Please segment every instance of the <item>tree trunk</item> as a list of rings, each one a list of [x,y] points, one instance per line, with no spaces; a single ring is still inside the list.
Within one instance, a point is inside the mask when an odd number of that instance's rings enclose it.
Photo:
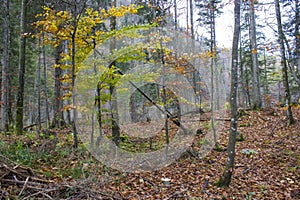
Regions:
[[[75,80],[75,61],[75,42],[76,28],[73,29],[75,29],[72,35],[72,57],[71,55],[72,59],[72,101],[73,105],[76,105],[76,100],[74,92]],[[78,148],[78,136],[77,138],[78,133],[77,131],[75,122],[77,117],[77,113],[75,108],[73,108],[73,118],[71,123],[72,125],[73,134],[74,142],[74,148]],[[77,23],[76,21],[74,24]]]
[[[110,99],[111,105],[111,110],[112,128],[112,134],[113,140],[118,147],[120,144],[120,130],[118,124],[119,117],[118,117],[117,98],[115,86],[111,84],[110,86],[110,90],[111,100]],[[110,29],[111,31],[116,30],[116,17],[111,17],[110,24]],[[115,42],[113,38],[111,41],[110,47],[110,51],[113,51],[115,48]],[[116,0],[112,0],[112,6],[116,6]],[[116,62],[113,64],[115,67]],[[114,79],[113,75],[111,78]]]
[[[189,32],[189,0],[186,0],[186,26],[187,36]]]
[[[210,34],[211,38],[209,39],[211,40],[210,42],[211,60],[211,105],[211,123],[214,139],[214,143],[216,147],[220,146],[218,144],[216,132],[215,127],[215,116],[214,118],[215,106],[214,102],[215,100],[215,88],[214,84],[216,80],[215,74],[217,58],[216,46],[216,42],[215,23],[215,7],[214,0],[210,0],[210,11],[209,9],[210,15]]]
[[[72,97],[72,103],[74,107],[76,104],[76,100],[74,92],[75,80],[75,75],[76,63],[75,59],[76,47],[76,40],[77,24],[77,15],[78,13],[76,1],[74,1],[73,20],[73,31],[71,39],[71,46],[72,44],[71,51],[71,67],[72,65],[71,74],[72,80],[71,84],[72,88],[71,87]],[[78,148],[78,133],[76,127],[76,121],[77,115],[76,108],[72,108],[73,112],[73,117],[71,122],[73,134],[74,144],[73,143],[74,148]]]
[[[253,109],[260,109],[262,105],[261,95],[260,90],[260,79],[259,66],[257,52],[256,32],[255,14],[254,5],[254,0],[249,0],[249,4],[250,6],[249,10],[250,14],[250,28],[249,26],[250,32],[250,40],[251,46],[250,44],[251,49],[252,65],[252,77],[253,89],[252,94],[253,92],[253,105],[252,103]]]
[[[296,49],[296,53],[295,51],[296,56],[296,60],[297,72],[299,78],[300,76],[300,29],[299,31],[300,23],[300,2],[299,0],[295,0],[295,6],[296,4],[295,11],[296,18],[295,23],[295,35]]]
[[[44,43],[42,48],[43,64],[43,69],[44,85],[44,91],[45,101],[45,105],[46,121],[49,128],[50,126],[50,115],[49,108],[48,91],[47,77],[47,73],[46,56],[46,51]],[[44,32],[42,35],[42,42],[44,39]]]
[[[97,136],[96,143],[96,148],[98,147],[103,136],[102,120],[102,116],[101,97],[101,86],[102,86],[100,82],[98,82],[96,92],[95,100],[95,104],[97,112],[96,117],[99,127],[99,135]],[[94,144],[94,131],[91,135],[91,146],[93,150]]]
[[[38,63],[37,70],[37,93],[38,91],[37,100],[37,126],[38,130],[37,133],[39,134],[41,130],[41,59],[42,53],[41,42],[41,38],[39,38],[39,43],[38,41],[39,47]]]
[[[63,42],[59,42],[61,43],[56,47],[56,51],[55,60],[56,67],[54,70],[54,74],[55,78],[54,83],[54,116],[53,118],[51,127],[54,128],[60,127],[63,125],[64,117],[63,119],[62,105],[63,107],[61,97],[62,96],[61,91],[61,87],[62,85],[61,80],[63,71],[62,70],[59,66],[61,63],[61,54],[63,51]]]
[[[26,44],[26,39],[25,35],[26,31],[26,20],[27,12],[26,14],[27,8],[26,10],[27,4],[27,0],[22,0],[21,4],[20,35],[19,59],[18,80],[18,90],[17,94],[16,111],[16,131],[18,134],[22,134],[23,130],[23,116],[24,96],[24,87],[25,83],[24,79],[25,75],[25,64]]]
[[[281,57],[281,61],[283,76],[283,83],[285,90],[285,101],[287,108],[286,115],[287,113],[288,124],[293,124],[295,121],[293,117],[293,115],[291,105],[291,98],[289,86],[287,64],[286,56],[285,56],[284,37],[285,37],[283,31],[281,19],[281,14],[279,0],[275,0],[275,7],[276,13],[277,25],[279,37],[280,49]]]
[[[190,0],[190,17],[191,31],[191,36],[193,40],[194,38],[194,28],[193,13],[193,0]]]
[[[294,67],[295,65],[297,69],[297,51],[295,52],[292,52],[289,42],[289,41],[285,36],[285,34],[283,39],[286,46],[286,48],[285,50],[287,51],[288,59],[287,58],[288,62],[288,66],[292,74],[295,81],[300,85],[300,75],[296,68]],[[295,41],[296,47],[296,49],[297,49],[297,44]],[[293,56],[293,54],[294,53],[295,56]]]
[[[266,52],[266,49],[264,49],[264,106],[267,107],[268,107],[266,99],[267,99],[267,95],[269,94],[268,83],[267,68]]]
[[[244,108],[249,105],[248,102],[246,87],[247,87],[245,82],[244,69],[244,63],[242,61],[242,47],[241,49],[242,45],[241,40],[240,41],[240,49],[239,53],[240,65],[239,64],[240,68],[240,77],[241,89],[241,93],[243,94],[240,94],[241,98],[241,106]]]
[[[173,5],[174,3],[174,16],[175,30],[179,29],[178,28],[178,24],[177,15],[178,17],[177,10],[177,0],[174,0]]]
[[[237,108],[237,98],[238,76],[238,49],[240,29],[240,7],[241,3],[240,0],[235,0],[234,3],[235,6],[234,11],[235,20],[234,29],[233,43],[232,50],[232,57],[231,80],[231,90],[230,99],[231,113],[230,132],[227,153],[228,153],[228,157],[225,169],[217,184],[219,186],[229,186],[231,181],[232,176],[234,171],[235,147],[236,142],[237,126],[238,115]]]
[[[2,116],[1,123],[1,130],[8,131],[9,131],[9,123],[10,125],[8,113],[9,101],[9,95],[10,97],[9,90],[9,73],[10,65],[9,67],[10,57],[10,37],[9,39],[10,31],[10,22],[9,1],[7,0],[3,0],[4,15],[3,32],[3,45],[2,68],[1,91],[1,102],[2,100],[1,111]]]
[[[162,82],[162,87],[163,91],[162,98],[164,110],[165,120],[165,135],[167,147],[169,144],[169,133],[167,111],[168,113],[167,98],[166,91],[165,80],[166,70],[165,61],[162,43],[162,38],[160,41],[161,55],[161,61],[163,69],[162,72],[163,79]]]

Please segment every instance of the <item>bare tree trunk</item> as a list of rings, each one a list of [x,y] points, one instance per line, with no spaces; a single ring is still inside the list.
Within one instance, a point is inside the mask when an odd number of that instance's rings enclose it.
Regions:
[[[293,76],[295,81],[300,85],[300,75],[298,71],[297,72],[297,68],[296,71],[294,66],[297,66],[297,51],[296,49],[295,56],[293,56],[293,53],[291,49],[292,49],[289,44],[289,40],[287,39],[285,35],[283,35],[283,39],[286,46],[286,47],[285,51],[286,49],[288,56],[288,66]],[[295,41],[296,45],[298,44]],[[296,47],[297,49],[297,46]]]
[[[167,97],[166,93],[165,78],[165,62],[163,48],[162,39],[160,40],[161,56],[161,61],[163,69],[162,74],[163,78],[162,82],[163,94],[162,99],[164,108],[165,122],[165,133],[167,147],[169,144],[169,134],[168,121],[167,112],[168,114]]]
[[[178,28],[178,24],[177,15],[178,17],[177,8],[177,0],[174,0],[173,5],[174,3],[174,16],[175,30],[179,29]]]
[[[75,22],[76,24],[74,27],[74,31],[72,35],[72,42],[71,40],[72,46],[72,56],[71,54],[72,60],[72,101],[73,105],[76,105],[76,100],[74,92],[75,80],[75,61],[75,39],[76,31],[77,22]],[[77,117],[77,113],[75,108],[73,108],[73,116],[72,123],[71,121],[72,126],[74,141],[74,148],[78,148],[78,136],[77,138],[78,133],[77,131],[75,122]]]
[[[244,107],[248,106],[248,101],[246,87],[247,87],[244,78],[245,80],[244,73],[244,63],[242,61],[242,56],[241,39],[240,41],[240,49],[239,53],[240,63],[240,77],[241,89],[241,93],[243,93],[239,96],[241,96],[242,105],[241,103],[242,107]]]
[[[47,73],[46,56],[46,51],[44,43],[42,48],[43,64],[43,69],[44,85],[44,91],[45,101],[45,105],[46,121],[49,128],[51,124],[50,123],[50,115],[49,108],[48,91],[47,77]],[[44,39],[44,32],[42,35],[42,42]]]
[[[70,124],[72,123],[71,114],[71,110],[69,109],[65,110],[67,111],[63,111],[64,121],[66,124]],[[64,54],[69,55],[69,41],[64,41],[64,48],[63,50]],[[72,102],[71,98],[67,98],[66,100],[62,100],[63,108],[66,105],[71,105],[72,103]],[[62,83],[62,87],[65,88],[69,88],[71,87],[69,82],[65,82],[67,83]],[[67,69],[63,72],[66,74],[70,74],[70,69]],[[65,61],[64,64],[71,64],[67,61]],[[64,91],[67,93],[70,91]],[[62,96],[64,95],[63,93]]]
[[[9,73],[10,65],[9,67],[10,57],[10,37],[9,39],[10,31],[10,18],[9,5],[9,1],[7,0],[3,0],[4,15],[3,32],[3,45],[2,68],[1,91],[1,102],[2,100],[1,111],[2,116],[1,123],[1,129],[5,131],[9,131],[9,125],[10,125],[8,113],[9,101],[9,95],[10,97],[9,90]]]
[[[249,8],[250,16],[250,28],[249,26],[250,32],[251,53],[252,61],[252,70],[253,94],[253,105],[252,103],[253,109],[260,109],[262,105],[261,95],[260,88],[260,79],[259,66],[257,52],[256,32],[255,14],[254,5],[254,0],[249,0],[250,10]]]
[[[214,139],[214,143],[217,148],[218,148],[219,145],[218,144],[216,132],[215,127],[215,116],[214,118],[215,110],[215,103],[214,105],[215,99],[215,74],[217,58],[216,46],[216,42],[215,23],[215,9],[214,0],[210,0],[210,37],[211,35],[210,42],[210,49],[212,57],[211,58],[211,102],[211,123]]]
[[[281,14],[279,0],[275,0],[275,7],[276,13],[277,25],[279,37],[280,48],[281,58],[281,62],[283,73],[283,83],[285,90],[285,99],[286,105],[288,108],[286,112],[288,121],[288,124],[293,124],[295,121],[293,117],[293,115],[291,105],[291,97],[290,93],[288,77],[287,62],[285,54],[284,39],[284,35],[281,20]]]
[[[264,105],[266,108],[267,104],[266,99],[269,92],[268,91],[268,81],[267,70],[267,66],[266,53],[266,49],[264,49]]]
[[[120,144],[120,130],[118,124],[119,117],[118,117],[117,98],[115,86],[111,84],[110,86],[111,104],[111,109],[112,127],[112,134],[113,140],[118,147]],[[116,17],[111,17],[110,24],[110,29],[111,31],[116,30]],[[111,42],[110,47],[110,51],[114,51],[112,50],[115,49],[115,43],[114,38]],[[112,6],[116,6],[116,0],[112,0]],[[111,78],[114,79],[113,75]],[[114,65],[116,64],[115,62]]]
[[[189,0],[186,0],[186,26],[187,36],[189,32]]]
[[[193,40],[194,38],[194,28],[193,13],[193,0],[190,0],[190,17],[191,31],[191,36]]]
[[[238,114],[237,111],[237,98],[238,76],[238,49],[240,30],[240,11],[241,1],[239,0],[235,0],[234,3],[235,6],[234,11],[235,22],[234,27],[234,31],[232,51],[232,57],[231,80],[231,92],[230,99],[231,113],[230,132],[227,153],[228,153],[228,157],[225,169],[217,184],[219,186],[224,186],[228,187],[230,184],[231,180],[234,170],[235,148],[236,141],[237,127]]]
[[[72,99],[72,103],[74,107],[76,104],[76,98],[74,93],[75,81],[75,75],[76,63],[75,59],[76,47],[76,35],[78,22],[77,20],[78,16],[77,15],[82,12],[78,11],[77,2],[76,0],[72,3],[74,3],[72,12],[73,16],[73,31],[71,37],[71,67],[72,65],[71,74],[72,80],[71,85]],[[76,127],[76,123],[77,113],[75,108],[72,108],[73,112],[73,117],[71,122],[73,135],[74,142],[73,146],[75,147],[73,148],[78,148],[78,133]]]
[[[296,60],[297,72],[299,78],[300,76],[300,29],[299,31],[300,23],[300,2],[299,0],[295,0],[295,6],[296,4],[295,11],[296,18],[295,23],[295,34],[296,50]]]
[[[97,112],[96,117],[99,127],[99,134],[96,140],[96,148],[98,147],[103,136],[102,120],[102,116],[101,97],[101,84],[102,83],[98,82],[96,91],[95,104]],[[94,146],[94,136],[92,132],[91,137],[91,141],[92,149]]]
[[[101,95],[101,88],[102,86],[100,81],[99,80],[95,93],[95,106],[97,111],[96,113],[96,117],[99,127],[99,135],[97,136],[96,143],[96,148],[98,147],[102,138],[103,134],[102,122],[102,118]],[[91,133],[91,137],[90,141],[91,145],[91,149],[94,149],[94,136],[95,131],[94,126],[95,128],[94,118],[95,118],[93,113],[92,116],[92,124],[93,129]],[[94,65],[94,74],[97,75],[97,67],[95,62]],[[93,53],[93,57],[96,61],[96,51],[94,51]],[[96,47],[96,43],[94,39],[94,50]]]
[[[38,63],[37,70],[37,93],[38,91],[37,100],[37,126],[38,130],[37,133],[39,134],[41,130],[41,62],[42,50],[40,46],[41,46],[41,38],[39,38],[39,43],[38,41],[39,47]]]
[[[22,134],[23,130],[23,118],[24,94],[24,87],[25,83],[24,79],[25,75],[25,64],[26,44],[26,38],[24,35],[26,32],[26,20],[27,12],[26,14],[27,8],[26,10],[27,4],[27,0],[22,0],[21,5],[21,11],[20,32],[20,39],[19,56],[18,83],[18,87],[16,109],[16,131],[18,134]]]
[[[62,82],[61,84],[62,72],[63,72],[61,68],[58,66],[62,63],[60,62],[61,58],[61,54],[63,51],[63,42],[59,42],[61,43],[56,47],[55,63],[57,66],[54,70],[54,74],[55,78],[54,82],[54,115],[51,127],[53,128],[60,127],[63,125],[63,121],[64,121],[62,109],[61,90]]]

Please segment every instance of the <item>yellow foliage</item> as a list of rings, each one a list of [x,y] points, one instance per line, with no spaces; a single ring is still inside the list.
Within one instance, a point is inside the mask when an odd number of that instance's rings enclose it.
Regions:
[[[64,19],[65,20],[70,18],[71,17],[67,11],[61,11],[55,14],[62,19]]]
[[[53,69],[61,67],[61,65],[57,64],[53,65],[52,68],[55,68]]]
[[[282,107],[283,110],[286,111],[288,110],[288,106],[286,106]]]
[[[73,109],[75,107],[71,104],[69,105],[67,105],[63,107],[64,112],[65,111],[69,111]]]
[[[75,72],[76,74],[82,66],[83,62],[87,57],[93,48],[95,43],[100,45],[103,41],[103,38],[107,38],[110,33],[100,30],[93,31],[96,27],[112,17],[121,17],[127,14],[136,14],[141,7],[131,4],[128,6],[112,7],[106,11],[103,9],[99,11],[88,7],[85,12],[75,17],[69,11],[56,11],[46,6],[43,6],[43,13],[36,15],[37,21],[33,25],[40,31],[34,36],[37,38],[43,37],[43,45],[51,45],[55,48],[64,41],[68,41],[68,44],[66,53],[61,54],[62,59],[60,61],[61,64],[54,65],[53,68],[60,68],[63,70],[72,69],[71,63],[72,59],[72,36],[75,36],[75,61],[76,65]],[[70,83],[72,82],[71,74],[65,74],[60,81]],[[70,92],[61,97],[65,99],[69,98],[73,94]],[[65,108],[70,110],[70,107]],[[76,25],[76,30],[74,26],[74,25]]]
[[[69,99],[72,95],[72,93],[70,90],[68,93],[64,94],[61,98],[61,100],[65,100]]]
[[[252,49],[251,52],[252,54],[256,54],[257,53],[257,49]]]

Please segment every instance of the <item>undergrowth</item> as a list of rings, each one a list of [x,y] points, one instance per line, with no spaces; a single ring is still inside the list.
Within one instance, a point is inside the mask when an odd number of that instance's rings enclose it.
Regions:
[[[17,163],[31,168],[41,173],[46,177],[52,179],[73,179],[88,178],[96,174],[110,173],[110,169],[106,168],[90,154],[83,144],[79,145],[78,149],[74,149],[72,146],[73,144],[72,135],[68,133],[60,133],[48,135],[41,134],[39,135],[33,132],[29,132],[23,135],[16,135],[12,133],[0,133],[0,155],[4,156],[9,159]],[[89,166],[88,168],[84,166]]]

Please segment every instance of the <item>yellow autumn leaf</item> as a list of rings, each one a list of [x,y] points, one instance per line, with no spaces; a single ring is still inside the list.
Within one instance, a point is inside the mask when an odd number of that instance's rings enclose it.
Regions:
[[[46,6],[44,6],[42,7],[44,11],[51,11],[52,9]]]
[[[252,54],[256,54],[257,53],[257,49],[252,49],[251,52]]]
[[[103,22],[104,21],[100,18],[98,17],[97,16],[94,20],[96,24],[99,24]]]
[[[286,111],[288,110],[288,106],[286,106],[282,107],[283,110]]]
[[[75,107],[71,104],[64,106],[63,109],[65,111],[69,111],[73,109]]]
[[[91,8],[87,8],[86,11],[87,14],[91,16],[93,11]]]

